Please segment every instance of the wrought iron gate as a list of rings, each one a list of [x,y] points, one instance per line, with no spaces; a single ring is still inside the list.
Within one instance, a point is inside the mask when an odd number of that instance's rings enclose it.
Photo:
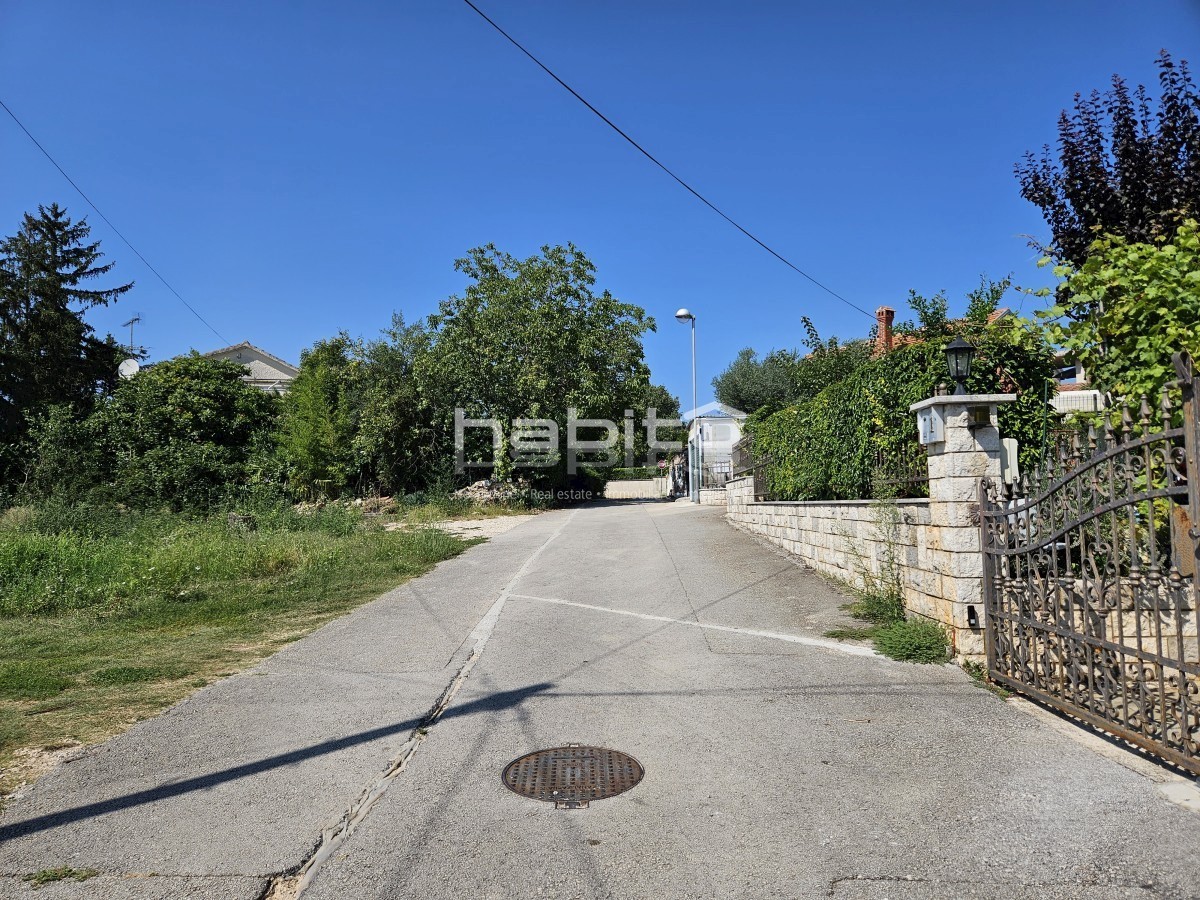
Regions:
[[[1180,353],[1174,358],[1179,379],[1166,387],[1158,404],[1122,405],[1103,427],[1077,434],[1017,485],[1006,487],[985,480],[980,489],[988,672],[994,680],[1143,747],[1191,771],[1200,773],[1200,637],[1197,633],[1198,580],[1196,574],[1200,556],[1200,409],[1191,359]]]

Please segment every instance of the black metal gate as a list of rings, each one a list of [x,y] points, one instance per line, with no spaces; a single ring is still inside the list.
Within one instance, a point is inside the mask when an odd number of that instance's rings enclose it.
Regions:
[[[1197,381],[1189,356],[1175,355],[1178,380],[1167,386],[1157,404],[1122,405],[1102,425],[1074,434],[1069,442],[1052,450],[1039,469],[1008,488],[985,480],[980,489],[988,672],[993,680],[1139,745],[1191,771],[1200,773],[1200,637],[1197,633],[1198,582],[1196,574],[1200,556],[1200,408],[1195,395]]]

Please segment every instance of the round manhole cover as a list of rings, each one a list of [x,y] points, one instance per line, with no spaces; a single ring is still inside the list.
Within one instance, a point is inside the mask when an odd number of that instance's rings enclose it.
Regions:
[[[622,752],[594,746],[569,745],[538,751],[522,756],[508,764],[503,771],[502,779],[506,787],[522,796],[553,803],[559,808],[585,808],[590,801],[611,797],[635,787],[644,777],[644,769],[636,759]]]

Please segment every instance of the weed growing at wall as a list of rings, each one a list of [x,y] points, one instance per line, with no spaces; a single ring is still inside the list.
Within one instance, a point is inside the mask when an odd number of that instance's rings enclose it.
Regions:
[[[881,627],[872,635],[877,650],[893,659],[918,663],[941,663],[948,660],[949,644],[945,631],[941,625],[931,620],[918,617],[913,617]]]

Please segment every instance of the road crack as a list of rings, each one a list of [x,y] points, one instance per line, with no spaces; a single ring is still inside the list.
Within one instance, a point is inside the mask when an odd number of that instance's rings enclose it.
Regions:
[[[410,734],[397,755],[379,777],[362,791],[358,797],[337,820],[324,829],[312,853],[294,869],[273,876],[260,900],[297,900],[312,882],[320,868],[346,841],[392,784],[405,770],[421,745],[448,708],[483,652],[515,587],[546,548],[557,539],[577,514],[573,510],[551,535],[534,550],[504,587],[492,605],[476,625],[464,643],[472,646],[469,656]]]

